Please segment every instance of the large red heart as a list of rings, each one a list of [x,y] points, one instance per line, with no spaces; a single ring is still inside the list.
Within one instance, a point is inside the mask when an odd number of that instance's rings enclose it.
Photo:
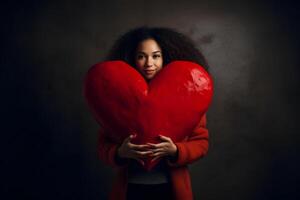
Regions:
[[[115,142],[120,143],[133,132],[137,133],[137,137],[131,141],[137,144],[143,144],[147,142],[157,143],[161,142],[157,136],[161,134],[171,138],[174,143],[182,140],[193,131],[202,116],[207,110],[212,98],[213,88],[212,80],[208,73],[199,65],[195,63],[187,61],[175,61],[167,65],[148,83],[145,80],[133,67],[122,61],[107,61],[96,64],[90,68],[85,79],[84,94],[91,110],[96,119],[103,127]],[[150,158],[145,160],[145,169],[149,170],[156,165],[159,160],[152,162]]]

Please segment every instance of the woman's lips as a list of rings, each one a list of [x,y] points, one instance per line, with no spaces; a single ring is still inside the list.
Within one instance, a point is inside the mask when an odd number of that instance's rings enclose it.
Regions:
[[[150,75],[154,73],[156,71],[154,70],[145,70],[145,73],[148,75]]]

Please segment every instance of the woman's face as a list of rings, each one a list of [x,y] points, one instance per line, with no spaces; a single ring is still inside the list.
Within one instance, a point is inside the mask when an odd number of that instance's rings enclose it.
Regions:
[[[163,62],[162,51],[160,47],[157,42],[153,39],[147,39],[141,42],[140,42],[137,48],[135,59],[135,61],[136,67],[141,74],[148,80],[150,80],[161,70],[163,66]]]

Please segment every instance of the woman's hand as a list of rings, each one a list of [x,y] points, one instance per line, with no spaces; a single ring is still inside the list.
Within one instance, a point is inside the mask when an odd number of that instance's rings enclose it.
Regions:
[[[136,133],[135,135],[131,135],[125,139],[121,145],[118,149],[117,152],[120,158],[129,158],[137,160],[140,164],[144,165],[144,161],[141,159],[148,157],[152,152],[150,149],[150,145],[138,145],[131,143],[131,140],[136,137]]]
[[[160,138],[163,142],[156,144],[151,143],[147,143],[149,146],[150,144],[153,154],[150,156],[155,157],[151,160],[153,161],[158,159],[159,158],[166,156],[175,157],[177,153],[177,147],[173,142],[171,138],[161,135],[159,135]]]

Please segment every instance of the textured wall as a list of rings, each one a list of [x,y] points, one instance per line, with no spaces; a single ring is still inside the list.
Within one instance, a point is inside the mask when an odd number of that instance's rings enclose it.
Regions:
[[[82,81],[86,72],[91,65],[101,60],[116,38],[131,28],[142,25],[173,27],[190,36],[207,57],[215,83],[215,91],[213,103],[208,113],[208,127],[210,131],[210,148],[208,156],[190,166],[194,192],[196,199],[216,200],[223,199],[293,199],[300,194],[296,191],[299,180],[299,129],[298,125],[299,95],[299,32],[298,13],[299,5],[279,1],[207,1],[141,1],[111,0],[106,3],[99,1],[62,1],[32,1],[7,3],[1,7],[2,37],[1,86],[2,94],[1,157],[3,169],[0,173],[5,193],[12,197],[35,199],[105,199],[114,175],[113,170],[97,160],[96,143],[98,126],[90,114],[82,96]]]

